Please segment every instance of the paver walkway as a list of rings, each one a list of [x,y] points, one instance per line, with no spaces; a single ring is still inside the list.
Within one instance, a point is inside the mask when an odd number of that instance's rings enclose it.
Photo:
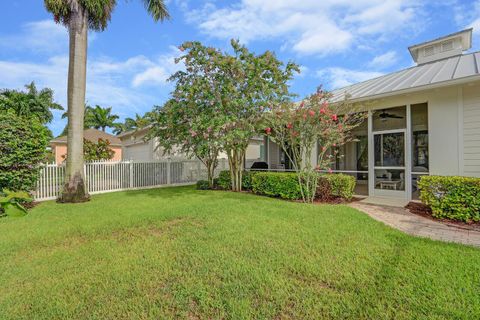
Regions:
[[[480,231],[452,224],[437,222],[411,213],[407,210],[403,208],[382,206],[363,203],[359,201],[350,204],[350,206],[362,211],[369,215],[369,216],[390,226],[411,235],[429,238],[435,240],[440,240],[448,242],[453,242],[480,247]]]

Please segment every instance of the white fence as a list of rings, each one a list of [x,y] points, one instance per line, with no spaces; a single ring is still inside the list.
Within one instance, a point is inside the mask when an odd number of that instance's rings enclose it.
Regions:
[[[205,167],[199,160],[184,160],[180,161],[170,160],[172,161],[148,162],[133,162],[129,161],[125,162],[93,162],[85,163],[84,168],[87,190],[91,194],[110,192],[123,190],[149,188],[164,186],[183,185],[192,184],[200,180],[207,178],[207,172]],[[47,164],[41,170],[34,197],[36,201],[51,200],[57,197],[64,183],[65,165]],[[220,171],[228,169],[228,161],[225,159],[220,159],[216,174]]]

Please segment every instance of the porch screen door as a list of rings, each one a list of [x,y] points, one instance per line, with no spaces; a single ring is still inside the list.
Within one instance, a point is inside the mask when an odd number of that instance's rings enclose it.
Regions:
[[[406,129],[398,129],[394,130],[379,131],[373,133],[374,151],[374,192],[375,196],[399,197],[405,197],[406,157]]]

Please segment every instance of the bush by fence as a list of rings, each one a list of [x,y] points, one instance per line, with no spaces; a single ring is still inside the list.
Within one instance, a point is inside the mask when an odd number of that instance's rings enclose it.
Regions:
[[[35,186],[39,173],[41,163],[45,160],[46,154],[46,149],[49,139],[49,132],[36,118],[28,119],[19,116],[9,111],[5,112],[0,113],[0,191],[4,189],[30,192]]]
[[[480,221],[480,178],[463,177],[455,176],[423,176],[420,180],[418,184],[420,191],[420,197],[423,203],[429,206],[432,210],[432,215],[437,218],[444,218],[468,222],[473,221]]]

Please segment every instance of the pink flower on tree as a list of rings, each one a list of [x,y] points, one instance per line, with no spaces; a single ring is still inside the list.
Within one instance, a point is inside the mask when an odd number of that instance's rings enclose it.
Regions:
[[[337,121],[338,120],[338,116],[335,114],[333,114],[331,118],[332,118],[333,121]]]
[[[321,114],[326,114],[326,109],[325,108],[321,108],[320,111]]]
[[[309,114],[312,118],[313,117],[315,116],[315,111],[311,110],[310,109]]]
[[[271,133],[271,128],[269,127],[268,126],[265,130],[265,131],[267,135]]]
[[[292,123],[288,123],[287,126],[288,129],[292,129],[293,128],[293,124]]]

